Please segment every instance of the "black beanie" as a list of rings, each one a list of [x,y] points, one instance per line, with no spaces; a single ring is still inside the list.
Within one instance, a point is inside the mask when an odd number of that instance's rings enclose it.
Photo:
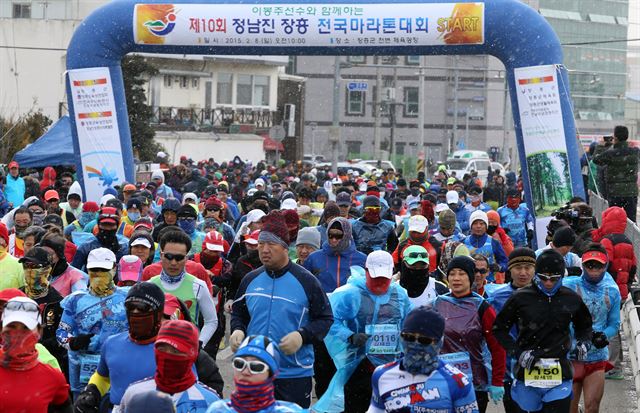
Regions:
[[[470,285],[472,285],[474,281],[475,277],[475,263],[473,259],[467,256],[458,256],[453,258],[449,263],[447,267],[447,278],[450,272],[450,271],[456,268],[461,269],[466,272],[470,280]]]
[[[141,282],[131,287],[125,300],[125,304],[129,302],[136,302],[148,305],[153,309],[151,310],[155,312],[164,310],[165,294],[156,284],[149,282]]]
[[[540,254],[536,260],[536,265],[535,269],[536,273],[560,275],[565,275],[565,262],[563,256],[558,252],[552,249],[547,249]]]
[[[554,247],[573,246],[576,240],[576,235],[572,228],[568,226],[564,226],[557,229],[554,234],[552,240]]]
[[[403,322],[402,329],[402,333],[415,333],[434,339],[438,340],[444,335],[445,319],[438,313],[426,306],[421,306],[410,311]]]
[[[535,252],[531,249],[527,247],[519,247],[514,249],[511,253],[508,258],[508,268],[510,269],[514,266],[522,264],[527,264],[536,265],[536,257]]]

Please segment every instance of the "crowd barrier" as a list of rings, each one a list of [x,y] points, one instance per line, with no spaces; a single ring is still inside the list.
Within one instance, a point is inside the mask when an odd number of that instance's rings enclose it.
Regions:
[[[640,286],[636,278],[633,284],[628,298],[623,305],[621,312],[621,326],[627,341],[628,347],[628,356],[631,363],[634,384],[637,392],[640,388],[640,342],[639,338],[640,332],[639,300],[640,296]],[[636,258],[640,257],[640,228],[633,222],[627,219],[627,224],[625,235],[631,240]],[[602,212],[608,208],[608,202],[596,194],[590,193],[590,205],[592,206],[594,215],[600,224]],[[640,398],[636,398],[635,412],[640,412]]]

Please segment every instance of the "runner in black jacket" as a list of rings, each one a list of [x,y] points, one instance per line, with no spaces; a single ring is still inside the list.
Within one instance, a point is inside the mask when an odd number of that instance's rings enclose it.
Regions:
[[[497,316],[493,327],[494,335],[510,356],[518,361],[514,371],[516,379],[512,388],[512,397],[524,411],[561,412],[569,411],[573,370],[567,356],[570,350],[575,352],[578,359],[585,357],[590,344],[592,333],[592,319],[588,309],[579,296],[571,290],[562,286],[562,277],[565,272],[564,260],[560,254],[552,250],[542,252],[536,261],[536,273],[532,286],[522,288],[513,293]],[[534,371],[533,367],[541,367],[540,359],[552,360],[547,367],[560,369],[556,373],[544,378],[532,376],[526,377],[525,370]],[[577,342],[573,351],[569,328],[572,322]],[[517,325],[518,336],[515,342],[509,333],[513,325]]]

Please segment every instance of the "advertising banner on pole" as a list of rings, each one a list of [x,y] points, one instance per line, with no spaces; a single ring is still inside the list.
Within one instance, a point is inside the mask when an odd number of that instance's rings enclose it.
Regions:
[[[68,72],[78,138],[82,170],[77,171],[83,178],[85,199],[97,202],[103,195],[105,190],[125,181],[124,165],[110,73],[108,68],[104,67],[83,69],[75,69]]]
[[[212,7],[208,4],[137,4],[134,13],[134,41],[138,44],[202,46],[289,46],[308,47],[331,46],[400,46],[465,44],[470,45],[484,44],[484,3],[396,3],[391,7],[387,4],[227,4],[222,7]]]
[[[538,246],[545,245],[546,226],[551,219],[551,213],[568,202],[572,197],[572,189],[564,126],[558,84],[557,69],[555,65],[515,68],[515,79],[522,132],[534,211],[530,211],[536,216],[536,232],[538,236]]]

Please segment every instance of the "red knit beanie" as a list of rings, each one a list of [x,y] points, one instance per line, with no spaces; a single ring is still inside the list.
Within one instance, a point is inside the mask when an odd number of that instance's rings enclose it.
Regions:
[[[286,219],[282,212],[276,210],[271,212],[263,218],[263,227],[260,233],[259,240],[261,241],[268,242],[270,235],[274,236],[284,244],[288,245],[290,242]]]

